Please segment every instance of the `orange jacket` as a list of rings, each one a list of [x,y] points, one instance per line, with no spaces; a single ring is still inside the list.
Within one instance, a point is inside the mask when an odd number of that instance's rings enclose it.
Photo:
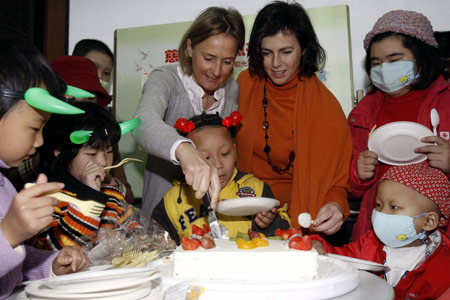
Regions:
[[[294,107],[294,148],[296,155],[294,162],[294,172],[292,190],[289,205],[289,213],[293,226],[299,227],[297,220],[298,214],[308,211],[314,219],[323,205],[330,202],[337,202],[343,210],[346,217],[349,212],[347,194],[350,189],[348,181],[352,148],[352,140],[348,124],[339,103],[329,90],[322,84],[316,76],[298,81],[297,95],[293,95]],[[261,102],[263,98],[264,79],[251,78],[248,69],[239,74],[238,83],[240,87],[239,110],[244,117],[236,138],[237,148],[237,167],[243,171],[251,173],[258,177],[258,168],[252,169],[253,148],[255,141],[255,133],[260,123],[260,117],[263,113]]]

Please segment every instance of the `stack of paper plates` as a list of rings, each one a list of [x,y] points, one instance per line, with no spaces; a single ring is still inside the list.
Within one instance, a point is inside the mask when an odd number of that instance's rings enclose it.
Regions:
[[[161,273],[147,268],[127,268],[125,269],[119,269],[95,271],[87,271],[35,281],[26,286],[25,291],[25,299],[121,299],[148,299],[150,295],[162,294],[160,298],[156,297],[150,299],[161,299],[164,297],[159,279]]]

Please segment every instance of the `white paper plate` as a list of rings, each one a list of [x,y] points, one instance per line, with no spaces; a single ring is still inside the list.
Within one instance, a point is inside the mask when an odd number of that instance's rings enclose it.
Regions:
[[[279,201],[271,198],[261,197],[242,197],[244,198],[229,199],[218,202],[217,205],[216,211],[223,215],[232,216],[245,216],[254,215],[258,213],[263,211],[267,211],[279,205],[280,203]]]
[[[414,148],[431,144],[423,143],[419,139],[428,136],[433,136],[433,132],[428,128],[420,124],[412,122],[401,121],[386,124],[380,127],[369,136],[368,145],[369,150],[377,153],[379,161],[391,165],[404,165],[422,162],[427,159],[426,155],[414,152]]]
[[[43,281],[36,281],[26,286],[25,291],[28,298],[33,299],[73,299],[71,300],[80,299],[106,299],[113,300],[140,299],[150,294],[152,289],[152,285],[147,283],[130,289],[124,289],[101,292],[87,293],[67,293],[67,291],[50,289],[43,284]]]
[[[136,286],[135,281],[139,281],[148,282],[161,276],[159,273],[148,268],[125,268],[123,269],[116,269],[97,271],[88,271],[54,277],[42,280],[42,284],[51,289],[56,291],[67,290],[82,292],[93,292],[108,291]]]
[[[388,267],[384,265],[377,263],[365,260],[359,259],[354,258],[340,255],[328,253],[327,256],[336,259],[348,262],[356,268],[360,270],[362,270],[376,272],[384,271],[388,269]]]

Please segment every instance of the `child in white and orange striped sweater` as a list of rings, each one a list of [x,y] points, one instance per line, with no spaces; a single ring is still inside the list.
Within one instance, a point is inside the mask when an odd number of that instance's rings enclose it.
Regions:
[[[106,206],[100,216],[87,216],[75,205],[61,200],[53,213],[54,221],[32,239],[27,242],[37,248],[53,250],[59,249],[65,245],[75,245],[82,247],[94,238],[100,228],[115,228],[121,224],[129,207],[125,201],[123,193],[125,189],[122,183],[110,175],[109,170],[103,169],[113,164],[113,151],[124,131],[110,112],[95,103],[83,102],[78,102],[73,105],[86,111],[84,115],[63,117],[55,116],[51,118],[43,130],[44,144],[40,151],[40,170],[53,180],[63,182],[65,186],[62,192],[83,201],[94,200]]]

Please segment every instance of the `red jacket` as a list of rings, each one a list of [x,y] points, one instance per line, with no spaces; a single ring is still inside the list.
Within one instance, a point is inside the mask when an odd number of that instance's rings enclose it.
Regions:
[[[442,239],[441,243],[429,257],[415,270],[409,272],[402,278],[394,289],[396,300],[402,300],[435,299],[442,295],[450,286],[450,241],[447,235],[441,230]],[[385,262],[386,256],[383,250],[384,245],[376,236],[373,230],[371,230],[363,235],[358,241],[350,243],[341,247],[334,247],[318,235],[311,235],[312,239],[321,241],[327,253],[333,253],[350,257],[376,262],[382,264]],[[380,275],[384,279],[384,274]]]
[[[379,90],[372,94],[369,94],[363,98],[359,104],[353,109],[349,115],[348,120],[352,134],[353,144],[352,158],[350,170],[350,183],[352,190],[351,195],[357,198],[362,198],[360,212],[356,223],[353,228],[351,241],[355,241],[362,235],[371,229],[371,218],[372,212],[375,207],[375,200],[378,183],[376,179],[378,174],[378,167],[375,175],[372,179],[365,181],[361,181],[358,176],[356,165],[360,152],[368,150],[368,140],[370,131],[376,123],[378,112],[384,100],[384,94]],[[440,136],[449,141],[450,125],[450,90],[448,82],[440,75],[432,84],[429,92],[426,96],[419,110],[417,122],[431,129],[430,113],[432,108],[436,108],[440,116],[440,123],[437,129]],[[450,226],[447,226],[447,234],[450,234]]]

